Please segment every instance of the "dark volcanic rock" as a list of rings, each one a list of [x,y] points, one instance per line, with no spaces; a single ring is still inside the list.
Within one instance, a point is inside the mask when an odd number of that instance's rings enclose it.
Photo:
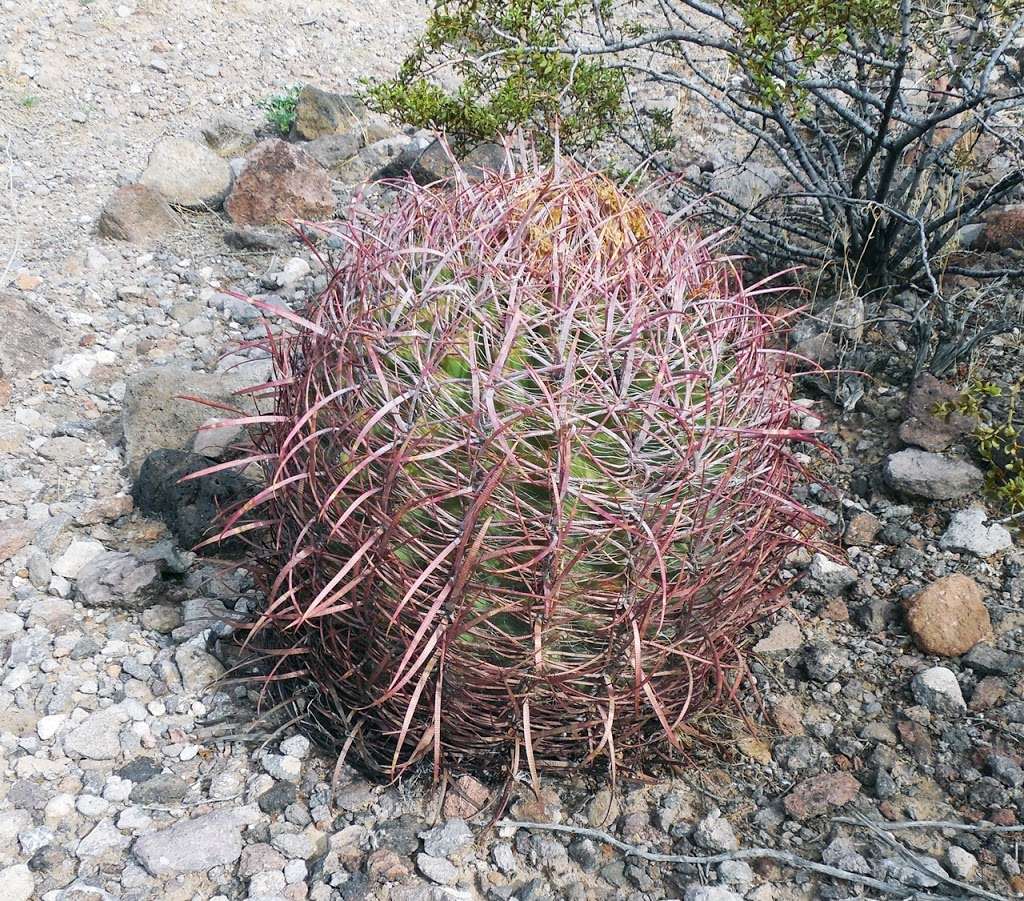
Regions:
[[[285,781],[278,781],[258,798],[258,806],[264,813],[272,814],[281,812],[296,800],[296,785]]]
[[[162,518],[184,547],[190,548],[215,533],[217,516],[224,510],[252,496],[254,492],[254,485],[234,471],[224,471],[183,482],[183,478],[208,467],[211,463],[206,457],[176,449],[162,449],[151,452],[146,458],[133,488],[133,497],[137,510]],[[216,545],[221,553],[232,550],[230,542]]]
[[[188,791],[189,784],[173,773],[159,773],[140,784],[135,785],[131,791],[130,797],[133,802],[140,804],[169,804],[182,799]]]
[[[409,173],[418,184],[427,185],[450,178],[455,172],[454,156],[438,139],[423,149],[411,148],[383,170],[383,177],[398,177]],[[459,159],[459,164],[470,181],[478,180],[485,170],[501,171],[505,161],[504,149],[497,144],[485,143],[478,146]]]

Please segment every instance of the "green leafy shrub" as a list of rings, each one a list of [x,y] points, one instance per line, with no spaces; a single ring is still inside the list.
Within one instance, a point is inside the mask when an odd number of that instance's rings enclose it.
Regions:
[[[290,133],[295,121],[298,99],[301,89],[301,85],[294,85],[284,91],[271,96],[262,101],[261,106],[264,110],[267,123],[280,135],[286,136]]]
[[[1024,512],[1024,427],[1018,411],[1019,397],[1024,384],[1023,378],[1012,384],[1006,393],[999,385],[992,382],[971,381],[954,401],[941,404],[935,410],[941,416],[954,412],[975,418],[979,421],[971,435],[979,455],[987,465],[986,489],[1013,514]]]
[[[566,147],[591,146],[623,120],[624,74],[595,61],[556,54],[543,49],[559,45],[566,34],[578,29],[592,13],[592,0],[440,0],[429,18],[424,34],[394,80],[373,86],[368,93],[374,107],[405,122],[445,132],[457,146],[493,140],[525,125],[548,149],[555,122]],[[459,86],[447,91],[430,78],[430,73],[443,59],[459,81]]]

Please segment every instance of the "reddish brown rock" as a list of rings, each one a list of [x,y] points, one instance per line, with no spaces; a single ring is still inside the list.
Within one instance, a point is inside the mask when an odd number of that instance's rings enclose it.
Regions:
[[[822,616],[834,622],[848,622],[850,618],[848,606],[843,600],[838,598],[830,601],[822,611]]]
[[[980,239],[980,245],[982,249],[992,251],[1003,251],[1013,249],[1024,249],[1024,204],[1009,205],[990,212],[985,216],[985,226]]]
[[[878,810],[884,818],[892,822],[900,821],[904,818],[902,811],[892,802],[888,800],[883,800],[878,806]]]
[[[98,227],[99,234],[105,237],[140,244],[153,240],[175,230],[181,226],[181,220],[161,194],[152,188],[141,184],[134,184],[119,188],[108,200],[99,218]]]
[[[899,428],[899,438],[906,444],[915,446],[931,452],[942,452],[955,440],[975,428],[975,418],[955,412],[942,413],[937,410],[942,404],[952,404],[960,395],[955,387],[938,379],[928,372],[919,376],[910,390],[905,406],[906,419]]]
[[[803,643],[803,636],[798,625],[790,620],[786,619],[775,624],[769,633],[756,644],[753,649],[755,654],[770,656],[784,656],[792,653],[799,649]]]
[[[277,139],[260,142],[247,156],[245,168],[236,180],[224,207],[232,221],[239,225],[269,225],[292,219],[324,219],[333,216],[335,201],[328,174],[311,156],[300,148]]]
[[[134,505],[131,495],[118,494],[92,500],[75,516],[75,522],[80,525],[94,525],[104,522],[111,522],[132,512]]]
[[[969,709],[974,712],[981,712],[991,709],[1001,702],[1007,693],[1007,686],[1005,680],[995,676],[986,676],[978,682],[971,697]]]
[[[562,818],[561,801],[557,793],[550,786],[541,786],[539,797],[529,786],[524,786],[521,790],[521,795],[512,805],[510,811],[513,818],[521,821],[540,822],[560,822]]]
[[[937,580],[909,599],[905,615],[907,626],[917,646],[926,653],[942,656],[957,656],[965,653],[981,640],[991,634],[991,623],[981,589],[973,579],[960,574],[954,574]]]
[[[376,883],[401,882],[410,876],[409,866],[397,853],[390,849],[381,848],[369,854],[366,864],[366,870],[371,882]]]
[[[443,812],[445,817],[469,820],[478,814],[486,805],[490,795],[488,789],[480,781],[469,775],[464,775],[457,778],[448,788],[443,805]]]
[[[822,774],[799,782],[784,800],[784,806],[788,814],[796,820],[805,820],[828,813],[851,801],[859,794],[860,784],[850,773],[840,772]]]
[[[862,512],[855,515],[850,519],[844,532],[843,540],[845,545],[862,547],[871,545],[881,528],[881,522],[872,514],[868,512]]]
[[[782,734],[789,736],[796,736],[803,735],[805,731],[803,724],[803,713],[798,699],[792,696],[782,695],[772,705],[772,714],[776,724]]]
[[[918,763],[922,765],[930,764],[932,757],[932,743],[926,728],[919,723],[909,720],[902,720],[896,723],[896,730],[901,741]]]
[[[996,826],[1012,827],[1018,824],[1017,816],[1013,810],[1008,808],[1003,808],[992,812],[991,820]]]

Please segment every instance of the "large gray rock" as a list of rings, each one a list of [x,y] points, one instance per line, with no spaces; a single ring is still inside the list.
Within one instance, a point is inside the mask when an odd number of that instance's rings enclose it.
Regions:
[[[714,172],[709,179],[711,190],[717,195],[726,197],[742,209],[750,209],[767,196],[778,190],[782,182],[782,178],[777,171],[759,164],[751,162],[743,165],[722,167]]]
[[[92,760],[114,760],[120,753],[119,733],[122,723],[128,718],[117,708],[106,708],[91,714],[76,727],[67,734],[64,740],[64,749],[66,754]]]
[[[891,455],[886,460],[883,471],[884,479],[890,487],[913,495],[934,499],[954,499],[978,490],[983,485],[984,474],[975,466],[965,461],[952,459],[938,454],[915,449],[907,449]]]
[[[242,841],[239,820],[229,812],[219,811],[177,823],[167,829],[139,836],[133,847],[133,854],[152,876],[173,876],[233,864],[242,854]]]
[[[175,652],[175,661],[181,677],[184,690],[189,693],[198,695],[209,689],[224,675],[225,671],[219,661],[205,650],[205,641],[200,635],[178,646]]]
[[[840,594],[847,588],[855,584],[858,578],[858,572],[850,566],[835,561],[818,552],[814,557],[803,578],[803,584],[808,588],[826,596],[835,596]]]
[[[982,507],[971,507],[954,514],[947,529],[940,539],[939,544],[942,549],[960,552],[968,552],[981,557],[987,557],[1012,547],[1012,537],[1009,531],[999,523],[987,524],[987,513]]]
[[[984,642],[980,642],[971,648],[969,652],[963,656],[962,663],[978,673],[985,675],[996,675],[1009,676],[1024,669],[1024,655],[1007,653]]]
[[[31,543],[39,525],[23,519],[10,519],[0,523],[0,563],[5,562],[26,547]]]
[[[166,593],[166,586],[161,577],[161,570],[155,561],[143,561],[131,553],[108,551],[94,558],[80,570],[76,587],[76,599],[87,606],[105,608],[117,608],[131,610],[142,610],[160,601]]]
[[[355,96],[334,94],[311,85],[304,85],[297,98],[295,119],[293,129],[296,136],[304,140],[311,141],[323,136],[359,132],[361,117],[367,113],[363,103]],[[357,145],[353,152],[359,149]]]
[[[470,182],[479,181],[486,170],[501,171],[507,162],[503,146],[491,143],[480,144],[456,161],[450,149],[438,139],[424,148],[412,145],[380,173],[386,177],[398,177],[408,174],[419,184],[430,185],[453,177],[457,164]]]
[[[142,244],[161,237],[181,227],[182,220],[157,190],[142,184],[122,186],[108,199],[99,218],[98,231],[102,236],[137,244]]]
[[[229,114],[221,114],[201,128],[203,137],[207,144],[217,155],[228,159],[242,156],[258,142],[253,130],[244,120]]]
[[[845,836],[839,836],[831,841],[822,851],[822,861],[827,865],[860,874],[870,874],[870,866],[864,856],[859,853],[852,839]]]
[[[417,868],[428,880],[441,885],[451,885],[458,881],[459,872],[457,868],[446,859],[433,857],[427,854],[421,853],[417,855]]]
[[[693,838],[694,843],[700,847],[712,852],[724,852],[737,850],[739,844],[731,824],[722,816],[720,811],[714,810],[701,820],[694,829]]]
[[[684,901],[743,901],[743,896],[723,886],[712,886],[695,884],[687,887],[684,894]]]
[[[977,873],[978,861],[976,857],[966,850],[955,845],[951,845],[946,852],[946,863],[951,874],[956,878],[963,881],[972,881]]]
[[[84,568],[99,555],[103,554],[106,550],[101,543],[93,539],[75,539],[53,563],[52,571],[63,578],[76,579]]]
[[[361,135],[357,132],[350,132],[342,134],[331,134],[322,136],[312,141],[304,148],[320,165],[329,170],[350,159],[358,153],[361,147]]]
[[[916,701],[933,712],[946,715],[959,716],[966,713],[967,706],[955,674],[949,668],[936,666],[925,670],[914,677],[911,684],[912,691]]]
[[[112,857],[120,858],[127,849],[130,843],[130,838],[121,832],[110,819],[103,819],[84,836],[75,848],[75,856],[81,859]]]
[[[419,834],[423,840],[425,853],[431,857],[440,858],[450,858],[473,843],[474,839],[472,832],[463,819],[451,819]]]
[[[253,410],[252,399],[236,397],[233,392],[254,383],[246,376],[229,373],[212,374],[194,371],[178,366],[161,366],[142,370],[128,378],[122,413],[122,417],[127,463],[133,479],[137,477],[143,462],[150,453],[159,448],[184,448],[190,446],[199,427],[210,418],[212,408],[182,397],[194,396],[220,403],[233,404],[244,410]]]
[[[207,146],[184,138],[169,137],[159,141],[151,153],[147,167],[140,179],[141,183],[156,190],[170,203],[189,208],[219,208],[227,195],[232,185],[232,171],[230,165]]]
[[[25,863],[19,863],[0,870],[0,896],[6,901],[28,901],[33,897],[35,889],[34,878],[30,869]]]
[[[914,864],[903,858],[885,858],[877,865],[889,880],[908,886],[919,888],[931,888],[937,886],[946,874],[940,863],[933,858],[922,856],[915,856]],[[928,871],[936,873],[938,878],[928,875]]]
[[[35,370],[45,369],[55,359],[62,329],[43,309],[32,304],[21,296],[11,293],[0,292],[0,316],[4,325],[0,332],[0,376],[11,379],[24,376]]]
[[[355,184],[370,180],[376,177],[397,174],[392,170],[402,159],[409,160],[414,159],[413,148],[424,149],[406,134],[380,140],[361,148],[355,156],[342,162],[333,162],[330,167],[336,176],[345,184]]]

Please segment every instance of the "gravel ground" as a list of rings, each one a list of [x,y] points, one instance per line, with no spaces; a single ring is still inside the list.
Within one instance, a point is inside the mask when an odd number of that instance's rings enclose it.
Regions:
[[[256,380],[263,361],[221,352],[256,329],[253,310],[226,293],[229,289],[295,307],[324,281],[301,247],[276,237],[272,249],[229,249],[222,213],[186,210],[179,225],[140,245],[99,237],[99,213],[116,189],[139,179],[159,138],[192,137],[224,113],[258,127],[260,99],[284,86],[307,81],[344,93],[361,77],[392,70],[424,14],[418,3],[2,3],[3,192],[0,203],[0,575],[0,897],[3,901],[129,899],[429,899],[682,898],[707,901],[882,897],[881,885],[951,897],[1024,895],[1019,842],[1024,814],[1024,558],[1017,535],[991,523],[963,435],[896,431],[912,412],[888,365],[902,338],[890,329],[866,329],[860,366],[873,374],[855,411],[845,416],[808,383],[805,426],[823,428],[837,462],[807,457],[818,475],[804,497],[844,534],[845,561],[793,559],[803,574],[793,605],[757,633],[752,668],[763,704],[748,696],[757,735],[731,725],[682,772],[622,780],[614,792],[583,776],[546,780],[542,798],[515,781],[507,817],[567,826],[569,833],[485,827],[502,790],[461,774],[438,793],[423,781],[379,786],[321,756],[279,717],[252,722],[254,698],[246,687],[211,685],[223,672],[224,620],[253,608],[253,590],[244,568],[182,551],[165,523],[134,508],[132,482],[146,451],[192,435],[198,423],[177,419],[175,395],[231,389],[233,378]],[[343,201],[357,173],[417,138],[385,132],[347,168],[335,168],[333,190]],[[713,865],[652,862],[620,854],[593,829],[653,852],[735,857]],[[1019,335],[988,352],[980,368],[1002,378],[1023,368]],[[732,853],[757,846],[776,849],[846,873],[839,881],[809,867]],[[905,826],[905,821],[943,821],[943,827]]]

